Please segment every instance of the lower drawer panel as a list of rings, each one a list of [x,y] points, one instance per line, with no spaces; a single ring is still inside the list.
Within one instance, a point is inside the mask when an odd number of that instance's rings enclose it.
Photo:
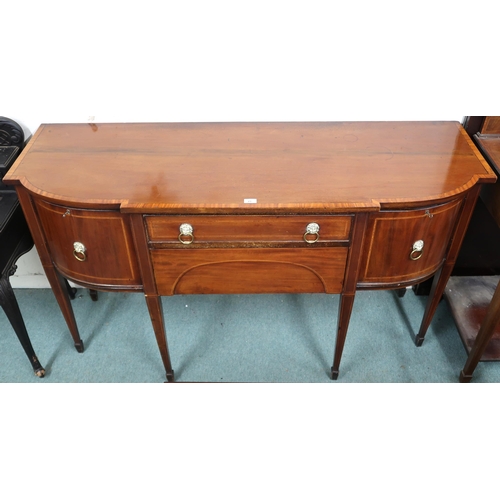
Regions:
[[[342,291],[348,248],[340,247],[333,248],[279,249],[228,249],[152,250],[151,254],[159,295],[190,294],[269,293],[338,293]]]

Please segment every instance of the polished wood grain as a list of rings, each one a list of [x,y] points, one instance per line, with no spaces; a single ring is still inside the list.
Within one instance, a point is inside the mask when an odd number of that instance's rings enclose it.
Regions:
[[[336,380],[339,375],[339,367],[348,329],[351,314],[354,302],[360,269],[361,254],[366,235],[366,230],[368,222],[368,214],[361,213],[356,216],[351,237],[351,244],[346,267],[344,286],[339,303],[336,341],[332,367],[331,368],[331,379]]]
[[[152,250],[151,254],[158,290],[161,295],[221,293],[296,293],[298,289],[303,293],[340,293],[342,289],[348,248],[319,248],[304,248],[299,251],[294,248],[261,248],[249,249],[245,248],[231,249],[226,248],[178,250]]]
[[[496,134],[496,135],[500,134],[500,116],[486,116],[482,125],[481,132],[481,134]]]
[[[145,228],[144,217],[140,214],[132,214],[130,217],[131,228],[138,259],[140,271],[144,288],[145,297],[157,343],[166,373],[167,381],[171,382],[174,381],[174,373],[171,362],[167,339],[161,298],[158,293],[157,286],[155,280],[154,271],[149,253],[148,243]]]
[[[416,343],[421,345],[456,258],[481,184],[494,182],[497,178],[462,127],[456,122],[355,122],[349,123],[232,123],[43,125],[4,180],[15,184],[45,270],[78,349],[84,350],[63,282],[63,276],[100,290],[143,291],[168,381],[174,379],[161,304],[161,295],[203,293],[340,293],[336,341],[331,377],[337,377],[357,289],[396,288],[436,275]],[[419,238],[425,241],[424,255],[417,262],[410,259],[411,245]],[[74,259],[72,246],[75,240],[85,244],[88,258],[83,262]],[[192,242],[179,237],[181,223],[192,225]],[[306,235],[307,225],[314,221],[320,228],[317,239]]]
[[[416,278],[420,279],[426,275],[431,275],[441,266],[447,249],[447,244],[454,229],[454,224],[463,199],[459,199],[436,207],[430,207],[424,210],[410,210],[403,212],[382,212],[371,214],[368,227],[368,235],[364,248],[359,279],[359,288],[366,284],[383,286],[387,284],[401,286],[409,284]],[[420,240],[425,244],[418,260],[409,259],[414,243]]]
[[[189,223],[193,229],[193,241],[191,245],[195,247],[199,244],[217,244],[232,245],[236,243],[240,246],[247,243],[251,246],[275,243],[287,243],[304,244],[304,237],[314,242],[314,246],[320,246],[324,243],[341,242],[348,242],[353,216],[248,216],[147,216],[146,221],[149,238],[151,243],[179,244],[180,224]],[[314,222],[319,225],[318,239],[306,235],[307,225]]]
[[[43,125],[23,155],[7,175],[5,182],[19,182],[32,192],[45,198],[84,207],[112,206],[127,211],[172,213],[180,210],[184,213],[255,213],[348,211],[377,208],[380,204],[418,202],[443,199],[463,192],[479,181],[494,182],[495,177],[459,125],[454,122],[370,122],[326,123],[95,124]],[[258,200],[253,204],[244,203],[245,198]]]
[[[33,199],[28,191],[18,186],[17,185],[16,190],[27,222],[45,273],[73,339],[76,350],[81,353],[84,351],[84,345],[79,332],[67,288],[62,276],[54,266],[47,242],[46,238],[36,212]]]
[[[434,277],[426,306],[420,328],[415,340],[417,347],[423,343],[425,335],[444,292],[445,287],[453,269],[464,237],[479,195],[481,184],[477,184],[465,194],[461,211],[455,225],[455,229],[449,243],[446,258]]]
[[[53,262],[61,273],[91,287],[107,286],[128,287],[142,289],[135,249],[133,243],[127,216],[115,211],[98,211],[80,210],[52,204],[37,199],[35,204]],[[77,260],[74,255],[74,242],[81,242],[86,249],[83,261]]]

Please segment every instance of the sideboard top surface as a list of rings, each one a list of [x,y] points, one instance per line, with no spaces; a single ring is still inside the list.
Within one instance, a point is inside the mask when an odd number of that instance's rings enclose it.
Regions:
[[[372,210],[384,204],[409,204],[421,201],[445,199],[462,192],[478,182],[495,182],[496,177],[458,122],[286,122],[282,123],[148,123],[94,124],[47,124],[40,127],[4,180],[12,184],[22,184],[31,191],[50,200],[81,206],[116,206],[125,211],[214,213],[293,212],[355,210]]]

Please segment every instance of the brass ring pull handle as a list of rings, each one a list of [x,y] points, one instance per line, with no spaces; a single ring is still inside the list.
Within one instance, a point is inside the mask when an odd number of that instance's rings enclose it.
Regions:
[[[413,245],[412,250],[410,254],[410,259],[415,261],[421,258],[423,254],[424,241],[422,240],[417,240]]]
[[[84,262],[87,258],[86,251],[86,247],[80,242],[75,242],[73,245],[74,248],[73,253],[74,257],[79,261]]]
[[[307,225],[303,238],[306,243],[312,244],[318,241],[319,239],[319,232],[320,228],[319,224],[315,223],[311,223]],[[309,234],[310,235],[314,236],[314,238],[308,238]]]
[[[180,225],[179,229],[180,233],[178,237],[179,241],[183,244],[188,245],[192,243],[194,239],[193,231],[193,227],[190,224],[184,223]]]

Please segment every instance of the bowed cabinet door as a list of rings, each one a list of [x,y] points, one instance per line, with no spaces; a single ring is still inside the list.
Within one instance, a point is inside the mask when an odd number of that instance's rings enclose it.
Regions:
[[[376,287],[403,286],[415,283],[435,273],[442,264],[445,257],[461,206],[462,199],[457,199],[442,205],[431,206],[417,210],[408,210],[381,212],[371,215],[363,248],[358,287]]]
[[[35,200],[35,205],[53,262],[63,275],[80,283],[91,286],[108,286],[116,288],[140,288],[141,280],[135,250],[127,216],[115,211],[74,209],[49,203],[41,200]]]

